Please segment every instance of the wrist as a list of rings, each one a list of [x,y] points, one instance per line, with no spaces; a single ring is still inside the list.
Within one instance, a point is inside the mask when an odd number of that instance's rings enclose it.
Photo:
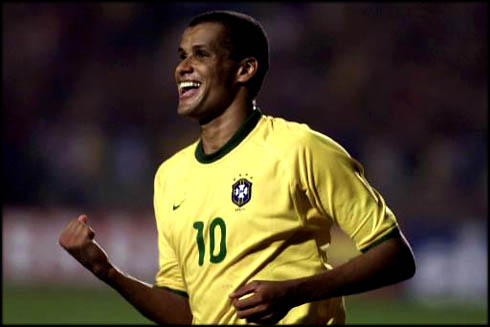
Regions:
[[[95,276],[102,280],[103,281],[110,284],[110,283],[115,277],[117,273],[116,269],[109,263],[105,263],[107,264],[97,264],[93,266],[91,270]]]
[[[303,304],[307,302],[308,302],[303,291],[302,284],[302,279],[296,279],[292,280],[289,280],[287,290],[289,301],[293,307],[295,307]]]
[[[107,272],[105,282],[112,286],[113,285],[116,283],[116,280],[120,273],[115,267],[111,266],[110,267]]]

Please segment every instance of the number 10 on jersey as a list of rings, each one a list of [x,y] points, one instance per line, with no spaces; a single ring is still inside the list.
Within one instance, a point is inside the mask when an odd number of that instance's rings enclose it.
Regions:
[[[209,259],[211,263],[218,263],[224,260],[227,252],[226,245],[226,226],[225,222],[222,218],[216,217],[211,221],[209,229],[209,245],[210,259]],[[204,264],[206,248],[204,240],[204,223],[201,221],[197,221],[192,225],[197,231],[196,240],[198,248],[199,253],[199,257],[198,261],[200,267]],[[221,233],[221,239],[218,254],[215,254],[216,239],[215,236],[216,230],[218,226]]]

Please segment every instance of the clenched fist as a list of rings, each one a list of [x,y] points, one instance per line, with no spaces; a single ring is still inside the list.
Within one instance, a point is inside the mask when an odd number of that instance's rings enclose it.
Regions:
[[[101,279],[105,280],[111,268],[106,252],[95,242],[94,238],[95,234],[88,224],[88,219],[86,215],[81,215],[76,219],[70,221],[59,236],[59,244],[85,267]]]

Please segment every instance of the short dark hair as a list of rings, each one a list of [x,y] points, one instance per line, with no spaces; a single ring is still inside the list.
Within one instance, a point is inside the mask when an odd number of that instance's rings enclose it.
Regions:
[[[194,17],[187,26],[193,27],[202,23],[214,22],[222,24],[227,30],[228,39],[225,45],[230,52],[230,57],[235,60],[239,61],[247,57],[253,57],[257,59],[258,63],[258,70],[255,76],[250,79],[248,86],[252,99],[257,96],[269,67],[269,45],[267,36],[264,29],[259,22],[249,15],[233,11],[219,10],[215,10],[202,13]]]

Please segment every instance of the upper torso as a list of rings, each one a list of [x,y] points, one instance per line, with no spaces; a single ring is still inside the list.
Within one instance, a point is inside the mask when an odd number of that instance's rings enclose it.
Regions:
[[[160,267],[155,284],[187,292],[195,324],[240,324],[246,322],[237,318],[228,295],[238,287],[254,280],[283,280],[309,276],[328,270],[325,248],[330,242],[330,227],[340,219],[333,214],[338,206],[340,210],[349,210],[331,199],[317,200],[331,190],[328,182],[316,187],[315,180],[322,176],[315,172],[322,164],[328,170],[330,153],[350,162],[350,156],[333,141],[310,130],[307,126],[261,115],[249,118],[230,147],[212,157],[196,152],[197,142],[181,151],[161,165],[155,178],[155,207],[159,236]],[[306,304],[293,309],[279,322],[285,324],[314,323],[344,323],[345,316],[342,299],[337,298]],[[361,248],[372,242],[378,235],[360,235],[354,224],[341,220],[340,225],[345,227]],[[307,149],[313,136],[312,147],[320,146],[324,162],[311,162],[314,152]],[[397,226],[392,216],[376,234],[380,235]]]

